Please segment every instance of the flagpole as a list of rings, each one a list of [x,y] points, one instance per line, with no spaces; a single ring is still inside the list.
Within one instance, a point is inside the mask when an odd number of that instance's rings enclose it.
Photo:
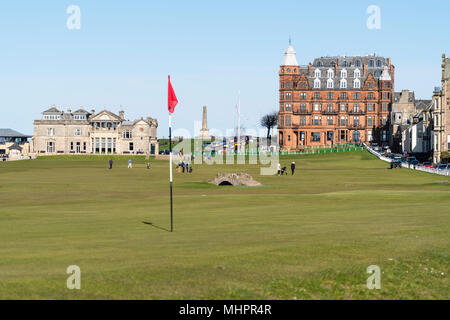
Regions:
[[[171,114],[169,112],[169,146],[170,154],[169,158],[170,174],[170,208],[171,228],[171,232],[173,232],[173,209],[172,190],[173,175],[172,172],[172,144],[171,140],[172,118]]]

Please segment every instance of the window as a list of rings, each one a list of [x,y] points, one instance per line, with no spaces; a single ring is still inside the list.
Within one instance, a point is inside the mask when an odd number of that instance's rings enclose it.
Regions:
[[[333,141],[334,135],[333,131],[328,131],[327,134],[327,141]]]
[[[306,93],[302,92],[300,96],[302,100],[306,100]]]
[[[360,126],[359,117],[353,117],[353,124],[355,127],[359,127]]]
[[[320,100],[320,93],[316,92],[314,94],[314,99],[316,100]]]
[[[368,99],[370,100],[374,99],[374,94],[371,92],[369,92],[368,95]]]
[[[354,104],[353,109],[354,112],[356,113],[360,111],[359,106],[359,104]]]
[[[347,97],[346,92],[342,92],[341,95],[341,99],[347,99]]]
[[[82,129],[77,128],[77,129],[74,130],[74,135],[77,136],[82,136]]]
[[[286,116],[285,119],[285,125],[286,127],[290,127],[291,125],[291,116]]]
[[[333,92],[328,92],[328,98],[329,100],[333,99]]]
[[[346,118],[343,116],[341,116],[340,120],[340,124],[341,126],[345,126],[346,124]]]
[[[340,108],[341,112],[345,112],[346,110],[346,105],[345,104],[341,104]]]
[[[54,128],[47,128],[47,136],[54,136]]]
[[[73,151],[74,149],[74,143],[72,142],[70,142],[70,151]]]
[[[311,140],[315,142],[316,142],[320,141],[320,132],[312,132],[311,135]]]
[[[354,95],[354,99],[356,100],[360,99],[360,93],[359,92],[355,92]]]
[[[291,104],[286,104],[285,107],[285,111],[291,111]]]
[[[74,120],[86,120],[86,115],[74,115]]]
[[[383,104],[383,112],[387,112],[387,104]]]
[[[334,117],[331,116],[327,117],[327,125],[333,125],[333,118]]]
[[[123,138],[126,139],[131,139],[132,137],[132,131],[128,130],[124,131],[123,132]]]
[[[347,72],[344,68],[342,71],[341,69],[341,78],[346,78],[347,76]]]
[[[360,60],[356,60],[355,62],[355,66],[359,68],[360,66],[361,68],[361,61]]]
[[[129,150],[130,152],[134,151],[134,144],[135,143],[131,142],[129,144]]]
[[[315,112],[319,112],[321,108],[319,104],[314,104],[314,110]]]
[[[320,125],[321,123],[319,116],[314,116],[313,121],[313,125]]]
[[[300,112],[302,113],[306,113],[307,109],[306,111],[306,104],[300,104]]]
[[[81,153],[81,144],[82,143],[78,142],[76,144],[76,153]]]
[[[290,100],[292,97],[292,93],[288,92],[286,94],[286,99]]]
[[[374,62],[375,61],[371,60],[369,62],[369,67],[374,67]]]
[[[328,79],[327,82],[327,88],[329,89],[333,89],[334,87],[334,83],[332,79]]]
[[[359,89],[361,88],[361,84],[359,79],[355,79],[354,81],[354,85],[353,85],[355,89]]]
[[[372,117],[368,117],[367,124],[369,126],[373,126],[373,118]]]
[[[101,138],[101,152],[104,153],[106,152],[106,138]]]
[[[373,104],[369,104],[367,105],[368,111],[369,112],[373,112]]]
[[[328,113],[332,113],[333,111],[333,104],[327,104],[327,111]]]
[[[315,79],[314,82],[314,88],[320,88],[321,83],[319,79]]]
[[[341,79],[340,84],[340,88],[342,89],[346,89],[347,87],[347,80],[345,79]]]
[[[382,65],[382,61],[381,60],[377,60],[376,65],[377,67],[381,67]]]
[[[343,62],[343,67],[348,67],[348,62],[346,61]]]
[[[323,65],[321,61],[318,61],[317,64],[318,67],[322,67]]]
[[[359,131],[355,131],[354,130],[353,135],[352,137],[354,142],[359,142],[360,140],[360,135]]]
[[[344,130],[340,130],[340,140],[342,141],[346,141],[346,131]]]
[[[50,153],[54,153],[55,151],[55,142],[50,141],[48,142],[47,143],[47,152]]]
[[[369,142],[373,141],[373,132],[372,131],[368,131],[367,133],[368,139]]]
[[[307,117],[304,116],[300,117],[300,125],[306,125],[306,118]]]
[[[334,76],[334,71],[331,69],[330,68],[327,72],[327,77],[329,78],[333,78]]]
[[[354,78],[360,78],[361,76],[360,70],[358,69],[357,68],[354,72]]]
[[[316,78],[320,78],[321,76],[321,71],[318,69],[316,69],[315,72],[315,76]]]

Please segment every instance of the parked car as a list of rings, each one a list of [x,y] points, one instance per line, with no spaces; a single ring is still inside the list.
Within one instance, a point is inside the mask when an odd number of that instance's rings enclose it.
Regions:
[[[449,169],[449,165],[447,164],[439,164],[437,167],[438,170],[447,170]]]
[[[432,163],[430,162],[424,162],[423,165],[424,167],[429,168],[433,168],[434,167]]]
[[[397,158],[395,157],[397,156],[393,153],[389,153],[388,156],[388,158],[393,159]]]

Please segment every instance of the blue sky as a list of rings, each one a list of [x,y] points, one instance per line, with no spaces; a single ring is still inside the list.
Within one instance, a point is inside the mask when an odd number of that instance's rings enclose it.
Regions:
[[[17,0],[0,3],[0,127],[13,128],[27,134],[33,134],[33,120],[41,117],[41,112],[53,104],[63,108],[106,109],[116,112],[124,105],[128,120],[148,116],[159,119],[158,137],[167,136],[167,75],[171,74],[173,86],[180,101],[174,116],[174,127],[193,129],[193,120],[201,120],[202,105],[208,105],[209,126],[221,129],[232,128],[236,125],[236,112],[237,92],[241,91],[242,124],[247,128],[258,128],[259,117],[278,108],[278,83],[277,74],[290,34],[300,64],[306,64],[318,56],[366,54],[375,53],[391,58],[396,68],[396,90],[409,89],[416,91],[416,97],[429,98],[434,86],[440,85],[440,66],[442,53],[450,54],[450,2],[431,0],[425,2],[396,0],[392,1],[289,1],[119,1],[85,0],[25,1]],[[381,7],[381,30],[370,30],[366,28],[367,7],[373,4]],[[81,10],[81,30],[69,30],[66,26],[67,15],[66,10],[69,5],[78,5]]]

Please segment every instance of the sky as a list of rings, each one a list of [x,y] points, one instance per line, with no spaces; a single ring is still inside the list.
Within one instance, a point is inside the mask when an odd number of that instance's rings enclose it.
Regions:
[[[150,116],[159,120],[158,137],[168,137],[167,78],[169,73],[179,101],[173,119],[174,129],[184,128],[193,132],[195,120],[201,121],[203,104],[208,107],[208,127],[223,130],[236,127],[236,106],[240,92],[242,126],[248,129],[259,129],[259,120],[265,114],[278,109],[278,70],[290,37],[300,65],[306,65],[316,57],[331,55],[364,55],[374,53],[391,58],[396,68],[395,90],[409,89],[416,92],[416,98],[430,98],[434,87],[440,85],[442,52],[450,56],[450,2],[446,0],[410,1],[397,0],[313,1],[233,1],[175,1],[131,1],[77,0],[31,1],[16,0],[0,2],[0,128],[12,128],[28,135],[33,135],[33,120],[41,119],[41,112],[54,105],[61,109],[111,110],[117,114],[122,107],[125,111],[125,118],[132,120]],[[381,11],[381,29],[368,29],[366,23],[370,15],[366,11],[370,5],[377,5]],[[65,11],[72,5],[80,7],[80,29],[69,29],[66,21],[73,15]]]

